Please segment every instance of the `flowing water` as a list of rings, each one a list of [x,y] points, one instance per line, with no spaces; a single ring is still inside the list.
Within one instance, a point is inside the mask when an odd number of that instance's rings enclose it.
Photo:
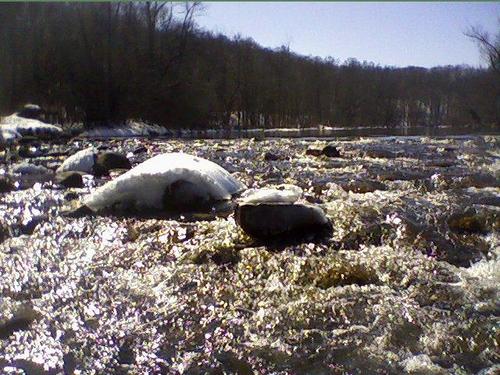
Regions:
[[[87,178],[85,188],[60,190],[45,176],[18,179],[19,189],[0,195],[0,367],[4,373],[79,374],[213,373],[268,374],[495,374],[500,370],[498,323],[499,319],[500,139],[499,135],[421,136],[349,137],[335,140],[342,158],[306,155],[307,148],[320,149],[328,143],[323,139],[143,140],[133,139],[95,141],[97,145],[128,154],[134,165],[161,152],[181,151],[207,158],[226,168],[250,188],[286,183],[301,186],[306,200],[322,206],[334,226],[331,237],[318,241],[306,238],[302,242],[265,244],[252,240],[235,224],[234,217],[156,218],[99,216],[67,217],[60,213],[108,179]],[[26,154],[28,162],[54,169],[70,153],[88,146],[88,141],[76,140],[63,144],[33,144]],[[264,160],[269,151],[279,160]],[[13,165],[1,166],[8,175]]]

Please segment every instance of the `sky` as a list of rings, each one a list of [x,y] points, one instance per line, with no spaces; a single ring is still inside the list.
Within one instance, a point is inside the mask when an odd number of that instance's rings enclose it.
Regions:
[[[203,11],[197,16],[197,23],[201,28],[231,36],[239,33],[244,37],[250,37],[262,46],[274,48],[287,44],[291,50],[299,54],[324,57],[331,56],[342,62],[351,57],[356,58],[360,61],[370,61],[381,65],[434,67],[432,66],[466,64],[472,66],[484,65],[477,46],[462,33],[470,26],[480,25],[492,34],[499,32],[500,18],[500,2],[414,2],[410,3],[372,2],[273,2],[205,2]]]

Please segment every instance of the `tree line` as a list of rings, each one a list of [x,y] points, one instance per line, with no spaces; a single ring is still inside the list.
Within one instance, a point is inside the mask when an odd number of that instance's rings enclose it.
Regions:
[[[0,113],[9,114],[28,101],[39,104],[62,122],[83,122],[90,127],[132,119],[140,119],[173,128],[200,128],[235,125],[243,127],[305,127],[318,125],[339,126],[435,126],[440,125],[499,124],[500,108],[500,77],[497,60],[488,69],[479,69],[466,66],[447,66],[428,69],[416,67],[396,68],[351,59],[341,62],[333,58],[320,58],[298,55],[285,46],[275,49],[263,48],[251,39],[238,36],[230,37],[205,31],[196,26],[196,16],[201,8],[200,3],[131,2],[130,3],[0,3]]]

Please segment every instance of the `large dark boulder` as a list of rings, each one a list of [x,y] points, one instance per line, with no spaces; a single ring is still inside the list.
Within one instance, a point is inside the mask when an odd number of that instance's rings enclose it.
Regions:
[[[235,212],[236,220],[243,230],[253,238],[266,240],[269,239],[288,239],[320,234],[324,234],[326,230],[330,229],[330,223],[322,209],[317,206],[306,203],[297,202],[302,192],[298,187],[291,186],[287,189],[282,190],[276,189],[263,189],[251,191],[242,198]]]
[[[247,234],[254,238],[263,239],[269,239],[281,237],[305,235],[309,233],[319,233],[327,227],[328,221],[320,208],[309,204],[262,204],[256,205],[244,204],[238,206],[236,210],[236,219],[238,223]]]

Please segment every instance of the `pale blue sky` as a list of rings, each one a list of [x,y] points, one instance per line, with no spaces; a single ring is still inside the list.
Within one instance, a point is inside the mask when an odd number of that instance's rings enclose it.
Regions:
[[[413,65],[427,67],[452,64],[466,64],[477,67],[482,62],[476,45],[463,35],[463,31],[470,25],[481,25],[493,35],[498,29],[497,17],[500,17],[500,2],[429,3],[419,2],[412,3],[370,2],[366,3],[314,2],[206,2],[204,12],[197,17],[197,24],[205,29],[226,34],[230,36],[239,33],[243,36],[250,37],[265,47],[278,47],[287,43],[291,50],[301,54],[325,57],[331,56],[342,61],[350,57],[354,57],[361,61],[366,60],[383,65],[402,66]]]

